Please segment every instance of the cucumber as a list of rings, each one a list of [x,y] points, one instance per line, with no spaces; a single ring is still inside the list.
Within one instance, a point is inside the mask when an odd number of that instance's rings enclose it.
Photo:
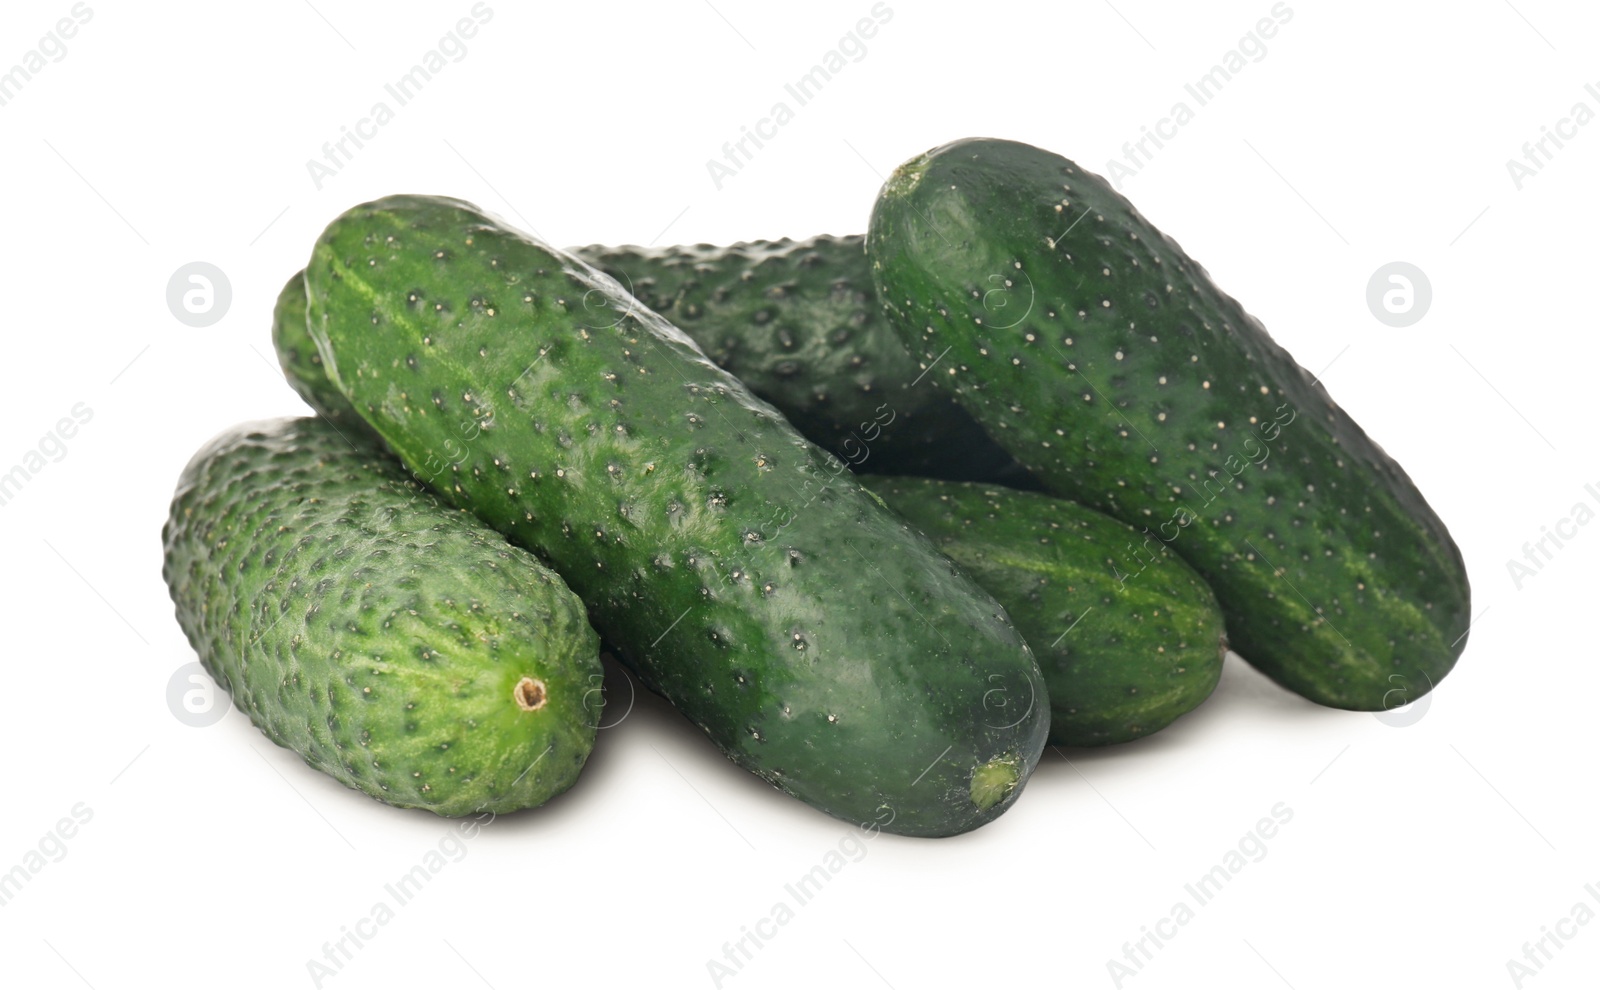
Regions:
[[[427,809],[445,817],[540,806],[573,784],[595,741],[602,674],[598,640],[577,597],[550,570],[466,513],[445,506],[384,453],[365,443],[352,446],[329,423],[309,418],[246,424],[216,437],[195,455],[181,476],[164,531],[165,575],[181,626],[207,671],[265,735],[336,779],[391,805]]]
[[[309,333],[306,317],[308,303],[303,274],[299,272],[289,279],[281,291],[274,308],[272,331],[273,344],[281,367],[289,384],[314,412],[342,432],[355,431],[374,437],[344,397],[328,380],[322,366],[322,359]]]
[[[705,731],[730,759],[786,792],[836,817],[905,835],[942,836],[977,828],[1013,804],[1044,746],[1049,713],[1037,664],[999,605],[858,484],[840,461],[804,439],[772,408],[707,359],[692,341],[601,273],[454,200],[401,195],[354,208],[335,220],[319,239],[307,272],[310,325],[330,379],[403,460],[446,497],[546,559],[587,603],[594,624],[644,682]]]
[[[714,362],[741,380],[757,396],[775,405],[802,434],[860,471],[1024,484],[1022,470],[949,395],[932,386],[885,320],[877,302],[861,236],[822,236],[802,240],[750,241],[724,247],[705,244],[659,248],[588,246],[571,252],[616,279],[638,299],[687,333]]]
[[[802,434],[856,468],[883,474],[903,474],[998,483],[1029,489],[1038,485],[949,395],[932,386],[886,322],[876,300],[860,236],[823,236],[799,242],[787,240],[742,242],[725,248],[703,245],[660,248],[586,246],[570,252],[616,279],[646,306],[685,330],[714,362],[744,382],[753,393],[777,407]],[[342,395],[325,380],[320,355],[305,326],[303,272],[284,288],[274,326],[274,340],[285,376],[312,408],[338,426],[359,420]]]
[[[926,362],[946,354],[933,375],[1051,492],[1113,515],[1170,546],[1206,578],[1223,607],[1232,646],[1275,681],[1320,704],[1377,711],[1421,697],[1449,672],[1465,644],[1471,595],[1461,555],[1445,527],[1404,472],[1236,302],[1213,285],[1205,271],[1101,179],[1057,155],[1007,140],[967,139],[935,149],[902,165],[883,187],[873,212],[866,244],[882,299],[895,328]]]
[[[1051,704],[1050,745],[1095,746],[1131,741],[1162,729],[1203,702],[1217,685],[1227,648],[1222,613],[1211,590],[1193,569],[1157,541],[1152,545],[1134,528],[1071,501],[1001,487],[923,479],[864,476],[861,482],[922,532],[1004,606],[1040,664]]]

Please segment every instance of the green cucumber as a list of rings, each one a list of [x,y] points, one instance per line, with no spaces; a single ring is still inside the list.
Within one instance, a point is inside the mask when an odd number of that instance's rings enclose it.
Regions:
[[[861,236],[823,236],[803,241],[752,241],[725,247],[703,245],[660,248],[586,246],[570,252],[616,279],[645,305],[684,330],[714,362],[744,382],[755,395],[773,404],[802,434],[856,468],[883,474],[903,474],[1036,487],[1036,483],[946,394],[931,385],[885,321],[875,297]],[[273,331],[280,362],[290,382],[313,409],[338,425],[360,419],[326,379],[319,354],[306,329],[304,287],[298,274],[284,289]]]
[[[356,431],[374,437],[344,397],[328,380],[322,366],[322,358],[309,333],[306,317],[308,303],[302,271],[289,279],[279,294],[273,313],[272,337],[275,351],[288,383],[316,414],[341,431]]]
[[[427,809],[443,816],[508,811],[540,805],[573,784],[595,741],[602,674],[597,636],[586,620],[582,603],[551,571],[464,512],[446,507],[375,446],[349,444],[330,424],[312,418],[250,424],[225,432],[197,453],[182,474],[164,530],[165,574],[181,626],[207,671],[265,735],[339,781],[392,805]]]
[[[1101,179],[1061,157],[1017,142],[970,138],[933,150],[902,165],[886,183],[873,210],[867,244],[881,297],[897,331],[927,361],[945,354],[934,376],[1051,492],[1110,514],[1171,546],[1207,579],[1225,611],[1230,643],[1268,677],[1314,701],[1343,709],[1379,711],[1425,695],[1452,668],[1466,641],[1471,596],[1461,556],[1445,527],[1403,471],[1237,303],[1214,286],[1205,271]]]
[[[908,835],[947,836],[991,821],[1014,802],[1044,747],[1049,715],[1038,666],[999,605],[858,484],[840,461],[812,444],[677,330],[596,270],[451,199],[399,195],[350,210],[324,231],[307,269],[310,325],[330,379],[409,466],[453,502],[544,557],[588,604],[595,625],[643,681],[704,730],[729,758],[778,788],[836,817]]]
[[[1209,586],[1175,554],[1122,522],[1067,500],[995,486],[921,479],[866,476],[861,482],[921,531],[1004,606],[1039,662],[1051,702],[1050,744],[1068,746],[1096,746],[1135,740],[1165,727],[1206,700],[1218,682],[1227,648],[1221,611]],[[1120,562],[1137,560],[1136,569],[1124,570]]]
[[[820,236],[804,240],[751,241],[727,246],[700,245],[659,248],[586,246],[571,252],[613,277],[645,304],[687,333],[714,362],[744,382],[752,393],[776,406],[802,434],[860,471],[1020,484],[1027,478],[1016,464],[948,394],[932,386],[886,321],[877,302],[861,236]]]

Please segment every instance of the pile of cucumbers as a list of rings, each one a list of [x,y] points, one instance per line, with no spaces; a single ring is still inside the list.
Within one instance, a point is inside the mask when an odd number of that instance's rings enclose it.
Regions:
[[[405,194],[354,207],[329,225],[275,308],[273,339],[288,380],[317,416],[242,425],[210,441],[184,469],[164,532],[166,577],[181,625],[207,670],[264,733],[324,772],[387,803],[452,816],[541,805],[576,781],[603,719],[601,644],[698,727],[736,764],[829,815],[898,834],[945,837],[984,825],[1015,803],[1045,747],[1126,743],[1168,726],[1213,692],[1229,645],[1279,684],[1325,706],[1374,711],[1414,702],[1449,672],[1466,641],[1470,588],[1456,544],[1405,474],[1206,272],[1101,179],[1057,155],[1015,142],[969,138],[905,162],[881,189],[865,236],[666,248],[552,248],[459,200]]]

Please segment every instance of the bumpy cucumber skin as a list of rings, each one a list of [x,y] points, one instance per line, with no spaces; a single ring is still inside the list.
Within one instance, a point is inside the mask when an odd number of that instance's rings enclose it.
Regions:
[[[671,325],[586,264],[496,223],[460,201],[402,195],[355,208],[329,226],[307,268],[311,325],[333,381],[406,463],[455,502],[545,558],[588,603],[595,625],[643,680],[702,728],[731,759],[786,792],[836,817],[907,835],[940,836],[963,832],[991,820],[1013,804],[1044,746],[1049,714],[1038,667],[1001,607],[857,483],[842,463],[807,441]],[[992,794],[988,781],[1016,778],[1003,795]]]
[[[448,508],[375,447],[348,444],[329,424],[310,418],[251,423],[221,434],[198,452],[183,472],[164,531],[165,575],[181,625],[205,668],[263,733],[317,769],[388,804],[451,816],[512,811],[542,804],[574,783],[595,741],[602,673],[598,640],[577,597],[548,568],[461,510]],[[515,694],[524,677],[543,686],[543,701]]]
[[[874,290],[861,236],[820,236],[809,239],[741,242],[730,246],[699,245],[658,248],[585,246],[570,252],[617,280],[639,300],[688,334],[714,362],[744,382],[751,392],[774,405],[802,434],[860,471],[1026,485],[1027,475],[948,394],[933,386],[884,318]]]
[[[354,430],[374,438],[346,398],[328,380],[322,366],[322,358],[308,331],[307,318],[307,299],[303,271],[291,277],[280,292],[273,313],[272,337],[275,351],[286,379],[295,392],[321,417],[341,431]]]
[[[570,252],[619,281],[644,304],[687,332],[714,362],[744,382],[755,395],[775,405],[800,432],[854,468],[878,473],[980,481],[1033,490],[1039,484],[948,395],[931,385],[885,321],[874,294],[861,237],[821,236],[804,241],[752,241],[725,247],[702,245],[659,248],[585,246]],[[284,287],[274,319],[274,340],[280,363],[291,385],[315,411],[341,428],[365,426],[343,395],[328,382],[304,319],[306,303],[302,271]]]
[[[863,476],[861,482],[928,537],[1004,607],[1031,648],[1045,678],[1052,713],[1049,741],[1052,745],[1090,747],[1131,741],[1162,729],[1203,702],[1218,684],[1227,647],[1221,611],[1208,585],[1175,554],[1120,521],[1067,500],[995,486],[924,479]]]
[[[1380,710],[1414,701],[1448,673],[1465,644],[1471,595],[1462,559],[1446,528],[1403,472],[1205,271],[1098,177],[1059,156],[1014,142],[971,138],[935,149],[901,166],[881,192],[869,227],[868,250],[882,300],[897,330],[927,360],[951,347],[936,372],[970,412],[1052,492],[1115,516],[1168,543],[1207,579],[1225,610],[1230,643],[1268,677],[1316,702],[1345,709]]]

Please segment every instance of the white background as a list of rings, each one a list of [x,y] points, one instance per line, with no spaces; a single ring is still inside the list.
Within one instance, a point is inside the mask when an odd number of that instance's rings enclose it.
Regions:
[[[319,191],[306,167],[472,8],[471,1],[121,4],[92,0],[90,23],[0,111],[4,349],[0,473],[21,462],[80,401],[94,416],[0,511],[5,625],[0,872],[17,864],[80,801],[93,817],[0,913],[2,979],[13,986],[312,987],[307,967],[452,829],[443,819],[390,809],[316,774],[232,712],[210,728],[185,726],[168,708],[168,680],[192,660],[160,577],[160,529],[177,472],[201,441],[238,421],[302,411],[270,359],[270,305],[325,223],[353,203],[398,191],[467,197],[558,244],[716,241],[862,231],[881,178],[911,154],[965,135],[1012,137],[1056,150],[1097,171],[1183,99],[1196,115],[1123,190],[1247,306],[1409,472],[1455,534],[1471,570],[1477,623],[1454,675],[1397,720],[1315,708],[1231,660],[1215,698],[1169,731],[1130,746],[1046,756],[1017,806],[991,826],[952,840],[877,838],[723,987],[1115,986],[1107,967],[1280,801],[1294,817],[1125,987],[1515,987],[1506,962],[1571,914],[1600,876],[1594,813],[1594,582],[1600,526],[1587,526],[1519,589],[1505,563],[1600,490],[1593,440],[1598,126],[1589,124],[1518,190],[1505,165],[1600,83],[1595,11],[1549,0],[1470,0],[1460,5],[1289,1],[1293,20],[1204,108],[1184,91],[1270,12],[1271,0],[934,5],[888,0],[893,20],[719,192],[705,165],[871,11],[870,0],[819,0],[790,15],[750,0],[672,0],[619,8],[489,1],[491,23]],[[578,786],[551,805],[488,827],[323,986],[714,986],[707,966],[853,831],[739,772],[673,711],[645,697],[600,742]],[[1369,276],[1396,259],[1427,272],[1434,303],[1413,327],[1382,325],[1364,301]],[[168,277],[197,259],[228,274],[233,302],[215,326],[190,328],[167,310]],[[0,72],[71,9],[69,0],[10,0],[0,12]],[[1587,924],[1523,986],[1592,987],[1600,969],[1600,923]]]

